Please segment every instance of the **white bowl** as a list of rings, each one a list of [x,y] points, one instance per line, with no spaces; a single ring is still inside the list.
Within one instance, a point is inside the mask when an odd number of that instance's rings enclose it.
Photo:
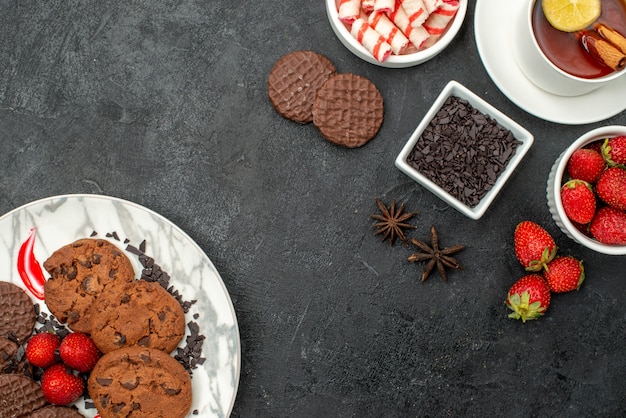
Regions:
[[[574,224],[569,220],[564,211],[560,194],[563,176],[566,171],[567,164],[574,151],[594,141],[605,138],[622,135],[626,135],[626,126],[605,126],[590,131],[581,136],[574,142],[558,157],[553,166],[549,175],[547,183],[547,196],[548,206],[554,220],[561,230],[568,236],[576,242],[584,246],[597,252],[612,255],[626,255],[626,246],[610,245],[604,244],[584,234],[574,226]]]
[[[379,66],[391,68],[404,68],[414,66],[427,61],[439,54],[454,38],[460,29],[465,18],[468,5],[468,0],[459,0],[459,8],[453,20],[450,24],[447,30],[435,44],[425,49],[413,53],[402,55],[397,55],[391,54],[384,62],[380,62],[373,57],[352,35],[344,23],[339,20],[338,13],[338,8],[339,0],[325,0],[328,19],[332,28],[336,35],[346,48],[362,59],[368,62]]]
[[[395,161],[395,166],[451,206],[472,219],[478,219],[484,214],[506,182],[532,145],[534,138],[532,134],[501,112],[456,81],[450,81],[443,90],[405,145]],[[466,100],[476,109],[482,113],[489,116],[503,127],[511,131],[514,137],[522,143],[517,146],[515,153],[510,159],[504,171],[500,173],[493,187],[483,197],[476,206],[470,207],[453,196],[422,174],[408,163],[407,159],[415,145],[430,122],[450,95]]]

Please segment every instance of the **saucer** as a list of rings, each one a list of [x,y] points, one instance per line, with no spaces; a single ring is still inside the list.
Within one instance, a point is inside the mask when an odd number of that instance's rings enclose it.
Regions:
[[[528,80],[518,66],[513,53],[511,28],[516,26],[511,22],[516,13],[522,13],[526,3],[524,1],[478,0],[475,10],[475,37],[478,51],[486,71],[502,93],[518,106],[529,113],[542,119],[557,123],[575,125],[597,122],[613,116],[626,109],[624,94],[626,90],[626,77],[621,77],[598,89],[584,95],[572,97],[558,96],[544,91]]]

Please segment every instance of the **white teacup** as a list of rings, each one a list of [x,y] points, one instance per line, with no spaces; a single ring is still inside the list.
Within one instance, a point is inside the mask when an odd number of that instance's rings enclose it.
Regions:
[[[526,0],[527,6],[522,9],[523,13],[516,17],[513,28],[513,44],[514,54],[519,66],[528,79],[540,88],[553,94],[563,96],[577,96],[586,94],[601,87],[625,74],[625,70],[617,71],[602,77],[594,78],[583,78],[572,75],[562,70],[552,63],[542,51],[535,37],[532,26],[532,18],[533,10],[536,0]]]

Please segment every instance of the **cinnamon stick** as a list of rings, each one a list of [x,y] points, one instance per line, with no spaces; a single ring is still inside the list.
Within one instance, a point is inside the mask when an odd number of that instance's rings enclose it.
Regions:
[[[626,38],[621,34],[609,26],[601,23],[595,25],[594,29],[605,39],[616,47],[621,50],[622,53],[626,54]]]
[[[626,54],[602,37],[596,32],[592,30],[587,30],[580,33],[580,41],[585,50],[596,60],[600,63],[605,65],[616,71],[623,69],[626,65]]]

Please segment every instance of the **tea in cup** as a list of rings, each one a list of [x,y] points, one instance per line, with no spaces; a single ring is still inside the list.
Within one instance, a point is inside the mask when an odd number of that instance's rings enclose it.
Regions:
[[[579,96],[590,92],[626,74],[626,2],[622,0],[601,0],[601,11],[599,16],[585,28],[568,32],[557,29],[546,18],[542,5],[543,0],[528,0],[528,6],[523,9],[524,13],[518,17],[514,29],[514,50],[517,62],[527,78],[540,88],[553,94],[564,96]]]

